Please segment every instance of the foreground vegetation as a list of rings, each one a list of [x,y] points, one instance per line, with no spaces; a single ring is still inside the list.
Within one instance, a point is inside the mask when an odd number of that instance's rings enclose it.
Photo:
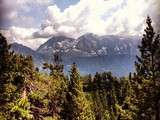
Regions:
[[[160,120],[160,101],[159,103],[160,97],[160,38],[158,34],[155,34],[151,23],[151,19],[148,17],[146,21],[147,25],[141,44],[139,47],[140,54],[135,63],[136,71],[135,73],[131,73],[126,77],[120,78],[114,77],[111,72],[97,73],[93,76],[89,75],[85,76],[81,76],[79,73],[75,63],[72,65],[69,76],[64,75],[63,70],[63,66],[58,55],[54,54],[54,60],[53,64],[49,64],[45,63],[43,69],[49,69],[49,74],[39,72],[38,68],[35,68],[31,57],[16,54],[10,51],[10,47],[4,37],[0,33],[0,120]]]

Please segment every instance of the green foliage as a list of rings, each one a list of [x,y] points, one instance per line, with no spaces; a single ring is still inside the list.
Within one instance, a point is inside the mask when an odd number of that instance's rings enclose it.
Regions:
[[[140,90],[139,95],[137,93],[137,98],[139,98],[139,103],[138,108],[139,106],[138,118],[141,119],[143,118],[148,119],[153,119],[155,115],[156,116],[155,118],[156,120],[160,119],[159,112],[160,114],[158,103],[159,105],[160,97],[158,97],[160,93],[160,92],[158,88],[160,87],[159,80],[160,71],[159,67],[160,61],[159,57],[160,43],[160,37],[155,33],[151,23],[153,23],[152,22],[149,16],[146,21],[147,26],[145,30],[144,29],[145,33],[143,36],[141,44],[139,47],[140,53],[141,53],[139,57],[137,57],[138,62],[136,62],[136,70],[137,74],[136,78],[139,79],[138,86],[138,87]],[[140,96],[141,94],[141,97],[138,96]]]
[[[97,73],[93,76],[89,75],[85,76],[81,76],[75,63],[72,65],[69,77],[64,75],[62,61],[58,53],[55,54],[53,64],[45,63],[43,68],[49,70],[50,74],[40,72],[37,68],[35,69],[31,56],[23,56],[10,51],[10,47],[4,37],[0,33],[0,104],[0,120],[155,120],[153,119],[159,120],[160,98],[160,83],[159,79],[160,75],[160,37],[155,33],[151,23],[151,19],[148,17],[146,21],[147,26],[144,33],[141,44],[139,47],[140,52],[140,56],[137,56],[137,60],[135,64],[136,70],[134,74],[130,73],[128,77],[117,78],[113,76],[111,72]]]
[[[33,117],[30,110],[30,103],[27,98],[22,98],[18,100],[14,103],[11,103],[10,105],[11,109],[11,113],[12,119],[16,119],[21,120],[22,119],[31,120]]]
[[[91,120],[95,118],[92,116],[92,112],[91,110],[89,101],[87,101],[87,100],[84,93],[83,92],[83,86],[79,73],[75,64],[73,64],[71,69],[69,85],[68,86],[68,90],[66,98],[67,98],[66,109],[66,118],[64,119],[71,120]]]
[[[152,22],[150,18],[151,17],[147,17],[146,23],[147,25],[146,29],[143,31],[145,31],[145,35],[144,33],[143,36],[142,41],[140,46],[139,44],[139,48],[141,55],[136,57],[138,61],[136,63],[137,73],[139,76],[143,76],[146,79],[153,79],[153,78],[159,70],[157,68],[157,62],[156,58],[158,49],[159,51],[160,43],[160,39],[159,35],[156,35],[152,26]]]

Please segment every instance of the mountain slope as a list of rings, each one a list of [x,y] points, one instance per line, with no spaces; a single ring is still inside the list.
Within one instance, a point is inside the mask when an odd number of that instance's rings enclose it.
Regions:
[[[12,44],[12,48],[16,53],[20,53],[24,55],[32,55],[33,58],[36,65],[36,66],[41,67],[44,62],[52,63],[54,53],[57,51],[62,58],[65,68],[65,72],[69,71],[70,66],[74,61],[78,65],[80,72],[84,74],[94,73],[97,71],[101,72],[104,71],[110,71],[119,76],[126,75],[130,72],[134,71],[134,62],[136,57],[134,56],[138,54],[138,52],[137,47],[139,43],[139,38],[137,37],[114,36],[107,36],[109,35],[103,36],[99,36],[92,34],[85,34],[76,39],[71,38],[63,36],[59,36],[53,37],[43,44],[35,51],[29,48],[22,45],[16,43]]]
[[[21,54],[25,56],[32,56],[34,61],[36,65],[38,65],[42,63],[43,63],[43,61],[47,60],[47,55],[40,53],[37,52],[28,47],[25,46],[21,44],[16,43],[12,43],[14,44],[11,44],[11,51],[14,51],[16,53]]]
[[[86,35],[85,35],[79,38],[79,42],[77,44],[77,48],[82,51],[87,52],[91,54],[91,56],[94,55],[110,55],[127,54],[137,54],[137,50],[138,38],[131,37],[117,36],[98,36],[100,37],[90,34]]]
[[[137,50],[138,40],[140,38],[134,37],[115,36],[98,36],[90,33],[82,36],[81,36],[77,39],[68,38],[63,36],[54,37],[50,39],[45,43],[38,48],[37,51],[37,52],[50,55],[50,56],[54,54],[55,52],[59,52],[62,56],[73,57],[83,57],[92,56],[107,55],[111,55],[128,54],[133,55],[137,54]]]
[[[26,55],[35,55],[35,51],[30,48],[25,46],[21,44],[16,43],[12,43],[14,44],[11,44],[11,50],[15,52],[16,53]]]
[[[53,37],[39,47],[37,50],[38,53],[44,53],[51,54],[57,52],[66,52],[68,50],[72,49],[72,48],[74,45],[75,39],[66,37],[64,36],[56,36],[58,37]]]

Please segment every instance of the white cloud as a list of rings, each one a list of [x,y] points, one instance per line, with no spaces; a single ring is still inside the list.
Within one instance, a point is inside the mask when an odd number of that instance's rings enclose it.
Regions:
[[[32,34],[38,30],[34,28],[24,28],[18,27],[12,26],[14,27],[11,27],[7,30],[2,30],[0,31],[7,39],[9,43],[13,43],[16,42],[20,44],[22,44],[26,46],[33,48],[31,49],[35,49],[37,48],[48,39],[44,38],[37,38],[35,39]]]
[[[14,6],[22,6],[17,9],[11,5],[13,1],[8,0],[8,7],[13,8],[9,12],[9,16],[12,20],[16,19],[14,23],[19,24],[19,26],[14,26],[10,27],[7,33],[12,42],[17,42],[36,49],[39,45],[45,42],[49,37],[57,35],[65,35],[70,37],[74,37],[76,38],[83,34],[91,32],[99,35],[112,34],[134,35],[138,35],[142,33],[144,28],[145,23],[144,21],[147,15],[153,14],[152,8],[155,7],[155,2],[151,0],[140,0],[134,1],[136,0],[80,0],[76,5],[72,5],[67,8],[63,11],[56,5],[50,0],[15,0],[13,4],[17,4]],[[33,18],[33,16],[29,16],[21,15],[20,12],[28,12],[35,7],[40,8],[37,6],[45,6],[47,10],[46,11],[46,17],[44,21],[41,25],[41,29],[34,28],[33,24],[36,22]],[[31,27],[25,27],[25,24],[27,24]],[[44,14],[45,12],[40,11]]]
[[[137,0],[139,1],[131,0],[91,0],[80,0],[80,2],[75,5],[72,5],[66,9],[62,12],[56,5],[50,6],[48,7],[47,12],[47,17],[45,22],[43,23],[47,26],[46,27],[50,26],[54,29],[52,35],[62,34],[63,33],[66,35],[72,35],[72,37],[77,37],[87,32],[90,32],[95,33],[100,35],[107,34],[118,34],[133,35],[137,35],[141,33],[144,27],[144,21],[149,13],[149,8],[153,5],[153,1],[145,0]],[[48,35],[51,35],[51,31],[50,34]]]
[[[52,35],[57,33],[53,28],[52,26],[45,26],[47,27],[43,27],[45,28],[41,30],[37,32],[37,31],[33,33],[33,37],[38,38],[47,38],[52,36],[54,36]]]
[[[36,29],[32,28],[23,28],[12,26],[14,27],[12,27],[9,29],[11,33],[13,36],[17,36],[19,39],[30,38],[32,37],[32,33],[36,31]]]
[[[159,13],[160,9],[160,1],[159,0],[155,0],[152,8],[154,9],[150,9],[151,13],[152,13],[151,16],[153,19],[155,23],[154,26],[159,33],[160,33],[160,21],[159,23],[160,19],[160,11]]]
[[[13,25],[15,25],[21,27],[27,27],[38,26],[40,19],[38,22],[36,18],[42,19],[44,12],[43,14],[44,9],[45,9],[50,5],[54,4],[53,1],[54,0],[1,0],[0,9],[0,10],[4,12],[0,12],[0,18],[1,22],[3,22],[7,21],[10,26]]]

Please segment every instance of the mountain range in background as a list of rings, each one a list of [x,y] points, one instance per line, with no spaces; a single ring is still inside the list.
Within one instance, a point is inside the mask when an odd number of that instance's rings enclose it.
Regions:
[[[42,70],[42,66],[44,62],[52,63],[53,61],[53,55],[58,52],[59,54],[62,58],[65,70],[67,73],[70,69],[70,65],[74,62],[76,63],[79,69],[82,74],[93,74],[99,71],[99,72],[110,71],[115,75],[118,76],[122,76],[130,74],[128,73],[134,71],[134,63],[136,59],[136,57],[134,57],[138,54],[138,50],[137,47],[140,42],[140,38],[139,37],[117,36],[112,35],[100,36],[90,33],[83,35],[76,39],[71,38],[63,36],[55,36],[53,37],[43,44],[36,50],[32,50],[32,49],[17,43],[15,43],[11,44],[11,50],[15,51],[15,53],[19,53],[25,55],[31,55],[33,58],[35,65],[41,69],[39,70]]]

